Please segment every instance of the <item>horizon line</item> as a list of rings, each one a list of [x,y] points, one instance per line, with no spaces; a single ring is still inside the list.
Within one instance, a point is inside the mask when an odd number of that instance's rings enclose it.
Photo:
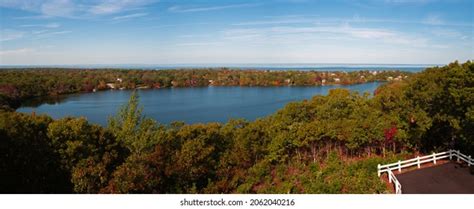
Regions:
[[[205,66],[214,67],[225,67],[248,66],[255,65],[259,66],[263,66],[286,65],[317,65],[313,67],[321,67],[321,65],[329,65],[333,66],[340,65],[376,65],[395,65],[418,66],[433,66],[446,65],[450,63],[336,63],[300,62],[302,63],[294,62],[278,62],[264,63],[256,62],[254,63],[159,63],[153,64],[139,63],[135,63],[99,64],[44,64],[0,64],[0,67],[11,66],[39,66],[43,67],[54,66],[107,66],[134,66],[154,66],[158,67],[162,66],[166,67],[171,66],[191,66],[207,67]],[[470,61],[469,59],[465,62]],[[459,63],[464,63],[463,61]]]

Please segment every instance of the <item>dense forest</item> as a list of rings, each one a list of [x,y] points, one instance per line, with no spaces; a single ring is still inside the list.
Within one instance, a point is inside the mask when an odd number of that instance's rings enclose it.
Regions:
[[[309,100],[290,103],[274,114],[254,121],[232,120],[226,123],[188,124],[176,122],[166,126],[142,115],[138,95],[134,94],[115,116],[110,118],[106,127],[90,124],[85,118],[67,118],[55,120],[45,115],[25,114],[7,110],[0,112],[0,193],[386,193],[390,192],[376,174],[377,164],[390,162],[420,153],[427,153],[449,149],[458,149],[467,154],[474,154],[474,63],[469,61],[462,64],[455,62],[446,66],[430,68],[400,81],[386,83],[371,96],[367,94],[362,95],[342,89],[334,89],[326,96],[316,96]],[[94,86],[101,82],[99,78],[80,80],[77,75],[94,75],[116,79],[116,73],[131,74],[127,79],[136,78],[135,85],[139,84],[139,77],[152,72],[118,71],[66,71],[39,70],[2,73],[2,92],[9,88],[18,94],[18,98],[47,94],[55,91],[61,83],[74,91],[82,90],[83,82],[89,80]],[[182,71],[186,74],[215,73],[210,71]],[[221,70],[217,75],[226,75],[238,72]],[[279,72],[271,75],[290,74],[294,72]],[[23,85],[33,80],[30,89]],[[10,94],[3,94],[4,99],[11,99]],[[305,75],[295,71],[294,76]],[[39,76],[27,77],[34,74]],[[218,82],[222,81],[213,77]]]
[[[410,73],[397,71],[372,71],[338,72],[294,71],[239,70],[225,69],[192,69],[170,70],[132,70],[110,69],[34,69],[0,69],[0,108],[17,108],[23,101],[36,97],[84,92],[90,92],[111,89],[134,89],[180,87],[227,86],[310,86],[339,84],[344,85],[377,81],[403,80],[409,77]]]

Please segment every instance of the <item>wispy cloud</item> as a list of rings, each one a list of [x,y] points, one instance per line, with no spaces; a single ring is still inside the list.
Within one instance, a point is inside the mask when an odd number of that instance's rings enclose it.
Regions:
[[[150,28],[158,29],[163,28],[168,28],[185,27],[189,26],[204,25],[212,25],[212,23],[204,22],[198,22],[196,23],[191,23],[175,24],[168,24],[152,26]]]
[[[416,23],[425,25],[430,26],[439,26],[458,27],[474,27],[474,23],[470,22],[451,22],[447,21],[440,16],[442,15],[435,14],[431,14],[427,16],[420,21],[412,21],[412,23]]]
[[[51,30],[34,30],[36,31],[32,31],[32,33],[33,35],[42,34],[47,32]]]
[[[43,14],[50,16],[59,16],[66,17],[74,15],[74,14],[78,9],[77,5],[72,1],[70,0],[53,0],[49,1],[46,1],[42,4],[40,9]]]
[[[53,16],[43,15],[31,15],[27,16],[23,16],[13,17],[13,19],[24,20],[36,20],[49,19],[53,18]]]
[[[444,22],[439,15],[430,15],[428,16],[422,20],[422,23],[429,25],[441,25],[445,24]]]
[[[56,16],[62,16],[64,17],[73,15],[77,7],[75,3],[71,0],[2,0],[0,3],[0,7],[12,8],[27,11],[42,14],[35,17]],[[31,17],[33,16],[28,16]]]
[[[4,50],[0,51],[0,56],[15,55],[28,53],[36,51],[35,50],[31,48],[18,48],[20,49]]]
[[[439,27],[431,30],[430,32],[436,36],[444,37],[449,38],[455,38],[464,37],[461,32],[460,32],[456,30],[445,28]]]
[[[186,34],[184,35],[180,35],[177,37],[184,38],[198,38],[209,37],[209,34]]]
[[[175,44],[178,46],[204,46],[215,45],[222,44],[222,42],[189,42],[185,43],[181,43]]]
[[[290,27],[272,27],[262,28],[244,29],[230,30],[225,33],[230,34],[240,34],[245,33],[248,35],[255,35],[258,33],[267,33],[266,36],[274,34],[291,34],[314,33],[339,34],[345,34],[350,35],[354,37],[361,38],[380,38],[392,36],[396,35],[395,33],[387,30],[375,28],[356,28],[346,25],[341,26],[328,26],[330,27],[322,26],[310,26],[298,27],[294,26]]]
[[[56,31],[54,32],[47,33],[44,35],[52,35],[67,34],[73,32],[71,31]]]
[[[356,23],[360,24],[367,23],[379,23],[402,24],[410,24],[430,26],[437,26],[460,27],[474,27],[474,24],[469,22],[452,22],[446,21],[439,15],[432,14],[420,19],[409,19],[411,20],[401,19],[377,18],[367,18],[356,14],[351,18],[323,17],[316,16],[312,15],[292,15],[272,16],[258,20],[244,22],[234,23],[231,25],[237,26],[260,25],[278,25],[302,23],[313,23],[321,25],[329,25],[349,23]]]
[[[121,20],[130,19],[146,16],[149,14],[147,13],[133,13],[135,14],[130,14],[126,15],[118,16],[113,17],[112,20]]]
[[[403,4],[410,3],[423,4],[433,2],[437,0],[385,0],[386,3],[390,3]]]
[[[88,18],[92,16],[118,14],[125,11],[129,11],[158,2],[158,0],[107,0],[87,1],[59,0],[2,0],[0,3],[0,7],[12,8],[32,12],[40,14],[37,15],[17,17],[17,19],[43,19],[53,17],[78,18]]]
[[[285,24],[304,23],[308,23],[316,21],[314,20],[316,19],[302,18],[287,18],[283,19],[265,20],[254,21],[250,21],[238,23],[233,24],[233,25],[238,26],[242,26],[261,25],[278,25]]]
[[[4,30],[0,30],[0,41],[10,41],[22,38],[23,36],[24,38],[25,33],[22,31],[7,29],[2,29]]]
[[[302,26],[268,27],[246,28],[237,28],[225,30],[222,32],[224,40],[225,39],[236,41],[243,40],[250,42],[265,43],[279,43],[282,41],[292,40],[292,43],[297,43],[304,44],[309,40],[314,41],[329,40],[327,39],[336,40],[353,41],[362,40],[369,41],[372,43],[379,43],[397,45],[401,45],[421,47],[426,47],[428,41],[427,39],[408,35],[395,31],[379,28],[354,27],[347,24],[344,25],[334,26]]]
[[[44,28],[59,28],[61,25],[57,23],[49,23],[47,24],[30,24],[20,25],[20,27],[29,27]]]
[[[103,0],[97,4],[90,7],[89,12],[93,14],[103,15],[104,14],[114,14],[119,13],[123,11],[127,11],[135,9],[139,7],[151,4],[158,2],[158,0]]]
[[[59,31],[45,32],[37,34],[35,38],[33,39],[41,39],[48,38],[59,35],[68,34],[72,33],[72,31],[66,30],[62,30],[64,31]]]
[[[183,13],[192,12],[199,12],[212,11],[228,9],[240,8],[249,7],[255,7],[260,5],[262,4],[258,4],[252,3],[253,4],[246,3],[248,4],[235,4],[216,6],[200,7],[180,6],[173,6],[167,9],[171,12]]]

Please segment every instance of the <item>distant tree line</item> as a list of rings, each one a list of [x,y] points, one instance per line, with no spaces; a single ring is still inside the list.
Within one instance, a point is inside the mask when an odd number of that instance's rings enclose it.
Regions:
[[[5,193],[384,193],[389,192],[384,184],[376,175],[376,165],[402,159],[420,152],[427,153],[449,149],[458,149],[467,154],[474,154],[474,63],[468,62],[461,64],[455,62],[443,67],[430,68],[403,81],[387,83],[377,90],[373,97],[341,89],[331,90],[327,96],[316,96],[309,100],[290,103],[274,114],[254,121],[232,120],[226,123],[188,124],[177,122],[165,126],[142,115],[138,95],[133,93],[130,100],[109,122],[107,128],[92,124],[83,118],[67,118],[55,120],[45,115],[26,114],[8,111],[0,111],[0,192]]]
[[[7,108],[16,108],[27,99],[44,96],[97,91],[108,89],[166,88],[173,87],[194,87],[217,86],[312,86],[338,84],[345,85],[377,81],[396,80],[403,80],[411,73],[396,71],[378,71],[334,72],[299,71],[276,71],[254,70],[235,70],[223,68],[224,69],[192,69],[170,70],[133,70],[111,69],[0,69],[0,107]]]

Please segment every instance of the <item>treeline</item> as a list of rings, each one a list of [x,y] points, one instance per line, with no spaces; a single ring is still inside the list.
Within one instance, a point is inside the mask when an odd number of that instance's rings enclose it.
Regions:
[[[162,88],[175,87],[231,86],[307,86],[340,84],[344,85],[368,82],[406,79],[410,73],[397,71],[378,71],[334,72],[299,71],[275,71],[253,70],[233,70],[225,69],[208,69],[156,70],[130,70],[108,69],[0,69],[0,107],[7,108],[16,108],[25,100],[35,97],[66,94],[81,92],[89,92],[110,89]]]
[[[440,68],[431,68],[415,75],[406,81],[389,83],[378,89],[373,97],[341,89],[332,90],[327,96],[316,96],[309,100],[291,103],[273,115],[253,121],[232,120],[224,124],[214,123],[188,125],[178,122],[165,126],[142,116],[137,94],[133,94],[129,101],[116,116],[110,119],[107,128],[91,124],[82,118],[69,118],[54,120],[47,116],[30,115],[13,112],[0,112],[0,192],[7,193],[265,193],[382,193],[389,192],[384,184],[376,175],[376,165],[402,159],[419,152],[426,153],[451,149],[458,149],[467,154],[474,154],[474,63],[468,62],[461,64],[456,62]]]

